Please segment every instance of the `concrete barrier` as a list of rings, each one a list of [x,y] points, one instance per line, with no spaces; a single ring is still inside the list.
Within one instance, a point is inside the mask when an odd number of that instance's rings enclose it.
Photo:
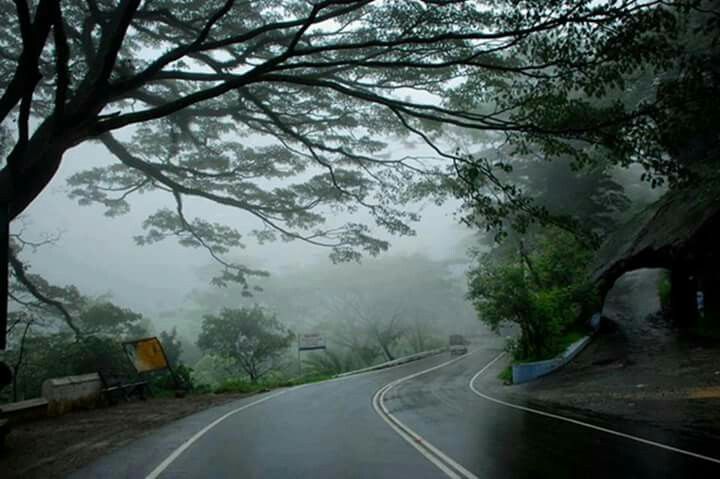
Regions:
[[[45,398],[34,398],[17,402],[0,404],[0,420],[7,419],[14,423],[34,419],[45,416],[47,414],[48,402]]]
[[[80,408],[93,407],[99,402],[102,385],[98,372],[89,374],[49,379],[43,382],[42,387],[42,395],[48,402],[48,415],[58,415],[66,413],[73,409]]]
[[[554,358],[546,360],[526,363],[517,364],[512,366],[512,376],[513,384],[518,384],[530,381],[550,373],[565,365],[581,352],[590,341],[593,336],[586,336],[568,346],[564,352]]]

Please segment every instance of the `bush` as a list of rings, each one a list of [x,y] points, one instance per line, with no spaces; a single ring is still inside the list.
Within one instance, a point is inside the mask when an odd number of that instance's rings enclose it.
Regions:
[[[508,366],[502,370],[497,376],[502,382],[507,383],[512,383],[512,366]]]
[[[521,242],[515,252],[502,256],[487,254],[480,256],[477,267],[469,272],[469,296],[481,320],[496,331],[503,322],[514,322],[520,326],[521,334],[517,341],[509,345],[515,360],[538,360],[554,356],[563,349],[563,334],[578,328],[597,306],[597,294],[588,276],[586,269],[592,258],[592,251],[580,243],[569,233],[554,229],[545,232],[534,246],[532,253],[528,253]]]
[[[174,394],[179,389],[188,392],[196,392],[196,386],[192,372],[192,368],[188,367],[183,364],[180,364],[173,368],[173,374],[169,371],[161,371],[150,373],[150,385],[154,394],[161,396]]]
[[[267,387],[260,384],[242,380],[234,379],[230,379],[224,381],[221,385],[214,389],[214,392],[218,394],[231,393],[250,393],[257,392]]]
[[[266,380],[256,384],[246,380],[236,379],[231,379],[224,381],[221,385],[214,389],[214,392],[218,394],[231,393],[254,393],[262,391],[285,387],[291,387],[303,384],[318,382],[330,379],[335,375],[323,374],[312,374],[301,378]]]

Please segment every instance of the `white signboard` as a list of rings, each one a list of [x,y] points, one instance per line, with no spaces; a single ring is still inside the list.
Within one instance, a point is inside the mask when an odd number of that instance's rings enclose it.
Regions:
[[[319,334],[312,333],[314,334],[301,334],[299,337],[299,344],[298,348],[300,351],[307,350],[313,350],[326,349],[325,341],[323,337]]]

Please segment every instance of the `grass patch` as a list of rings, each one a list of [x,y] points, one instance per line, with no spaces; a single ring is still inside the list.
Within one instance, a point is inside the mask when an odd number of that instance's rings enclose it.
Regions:
[[[295,378],[287,380],[283,380],[265,381],[254,384],[248,381],[240,380],[227,380],[212,391],[217,394],[234,393],[253,393],[285,387],[291,387],[303,384],[319,382],[333,378],[335,375],[328,375],[318,374],[316,375],[310,375],[299,378]]]
[[[524,358],[519,358],[515,355],[513,359],[513,364],[523,364],[551,359],[556,357],[562,353],[572,344],[590,334],[584,327],[578,325],[571,328],[561,335],[554,339],[554,347],[551,352],[543,356],[532,356]]]
[[[558,343],[559,353],[563,352],[569,346],[579,340],[588,335],[586,331],[578,329],[574,329],[567,332],[559,338]]]
[[[498,375],[498,379],[499,379],[505,383],[512,383],[512,366],[508,366],[502,370]]]

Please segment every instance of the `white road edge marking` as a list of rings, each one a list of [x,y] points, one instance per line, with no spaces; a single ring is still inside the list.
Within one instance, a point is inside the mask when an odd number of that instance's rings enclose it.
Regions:
[[[393,381],[382,387],[375,394],[372,401],[373,407],[380,417],[407,442],[435,466],[452,479],[479,479],[477,476],[449,457],[390,413],[384,403],[384,396],[394,387],[404,382],[459,361],[473,354],[469,353],[435,366]]]
[[[501,353],[479,371],[470,379],[469,384],[470,389],[477,395],[484,399],[507,407],[571,423],[576,425],[595,430],[641,443],[684,455],[718,464],[720,464],[720,459],[707,456],[657,442],[588,423],[578,420],[566,417],[540,410],[507,402],[487,395],[479,391],[474,384],[478,377],[506,354]]]
[[[291,391],[311,386],[333,382],[342,381],[358,377],[375,374],[413,364],[416,361],[409,362],[390,367],[341,377],[313,383],[308,383],[289,388],[244,405],[229,412],[218,418],[199,431],[182,444],[145,477],[145,479],[157,479],[182,453],[214,427],[229,417],[248,408]],[[419,358],[422,360],[427,358]]]
[[[146,477],[146,479],[155,479],[176,459],[195,442],[208,432],[208,431],[227,418],[243,410],[288,392],[290,389],[279,392],[242,406],[231,411],[218,418],[206,426],[182,444],[176,449],[152,471]]]

